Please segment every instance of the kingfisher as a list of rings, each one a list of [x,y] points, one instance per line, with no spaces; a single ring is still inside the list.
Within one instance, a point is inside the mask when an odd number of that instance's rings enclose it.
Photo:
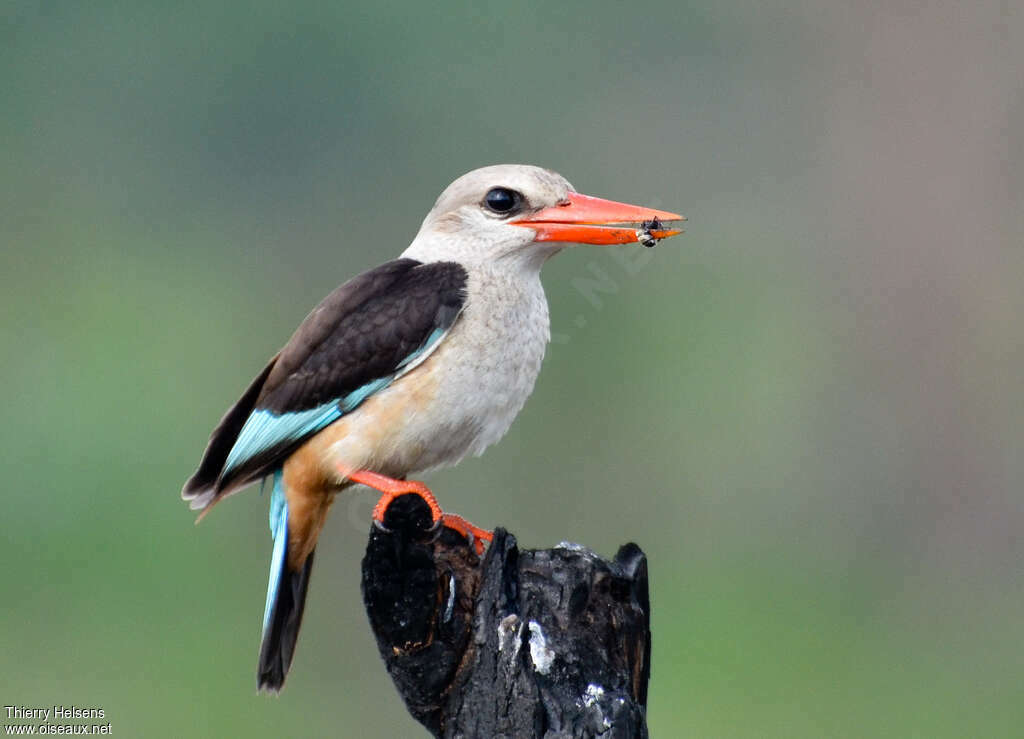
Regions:
[[[579,194],[564,177],[548,169],[524,165],[498,165],[479,168],[458,178],[442,192],[409,247],[396,259],[358,275],[334,290],[305,318],[281,350],[274,355],[215,427],[196,471],[185,484],[181,495],[202,518],[218,501],[256,482],[271,478],[270,523],[273,545],[257,672],[258,690],[277,693],[283,686],[295,649],[318,539],[337,493],[360,483],[382,493],[372,517],[378,524],[393,497],[414,492],[429,504],[434,520],[461,531],[479,545],[491,534],[441,509],[426,484],[408,477],[457,463],[468,455],[478,455],[504,435],[532,392],[550,336],[548,306],[540,278],[542,265],[569,244],[619,245],[639,242],[647,245],[682,232],[668,224],[686,219],[677,214]]]

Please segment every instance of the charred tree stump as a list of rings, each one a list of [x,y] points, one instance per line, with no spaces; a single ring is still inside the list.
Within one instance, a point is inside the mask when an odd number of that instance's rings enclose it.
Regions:
[[[397,497],[385,514],[384,527],[372,527],[362,569],[363,600],[385,665],[411,714],[436,737],[646,737],[646,703],[650,666],[650,615],[646,557],[636,544],[625,544],[610,563],[579,545],[563,544],[551,549],[519,551],[514,536],[499,528],[482,562],[467,539],[452,529],[431,526],[430,510],[417,495]]]

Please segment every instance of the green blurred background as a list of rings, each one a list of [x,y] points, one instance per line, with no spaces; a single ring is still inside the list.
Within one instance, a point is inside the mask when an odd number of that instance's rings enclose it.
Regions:
[[[533,397],[505,440],[485,456],[429,478],[445,506],[483,525],[506,525],[529,547],[576,539],[607,555],[633,539],[650,555],[655,634],[649,720],[654,737],[1019,737],[1024,716],[1024,288],[1024,9],[1016,2],[609,2],[554,3],[325,3],[5,2],[0,13],[0,310],[4,495],[0,613],[0,703],[104,707],[115,736],[419,736],[379,662],[359,597],[359,566],[374,497],[366,492],[338,502],[321,545],[302,637],[287,688],[279,699],[256,696],[254,672],[270,550],[265,500],[254,492],[231,499],[198,527],[178,496],[214,423],[312,306],[338,283],[401,252],[444,185],[485,163],[528,162],[555,168],[589,194],[677,210],[690,216],[688,233],[653,250],[573,250],[545,269],[555,337]]]

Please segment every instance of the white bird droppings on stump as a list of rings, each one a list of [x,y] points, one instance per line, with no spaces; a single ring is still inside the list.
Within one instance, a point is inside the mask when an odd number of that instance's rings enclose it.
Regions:
[[[530,637],[530,655],[536,671],[542,674],[547,674],[555,658],[555,652],[547,646],[545,637],[541,627],[536,621],[529,621]]]

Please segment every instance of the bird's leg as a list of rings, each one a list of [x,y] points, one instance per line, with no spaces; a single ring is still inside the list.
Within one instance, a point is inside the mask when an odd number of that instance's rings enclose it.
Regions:
[[[423,482],[412,480],[400,480],[367,470],[358,470],[344,473],[350,481],[365,485],[379,491],[382,495],[372,512],[374,521],[383,524],[384,515],[391,502],[398,496],[411,493],[419,496],[429,505],[434,523],[440,522],[444,526],[455,530],[467,538],[474,547],[478,555],[482,554],[484,549],[483,541],[490,542],[493,538],[493,532],[478,528],[460,516],[452,514],[445,514],[429,488]]]
[[[456,531],[462,535],[473,545],[477,555],[482,555],[484,551],[484,541],[490,543],[493,539],[493,531],[485,530],[477,527],[462,517],[454,514],[443,514],[442,519],[443,525]]]
[[[435,523],[441,520],[444,515],[437,500],[429,489],[424,483],[413,480],[400,480],[367,470],[358,470],[350,472],[346,472],[346,476],[350,481],[365,485],[382,493],[381,497],[373,510],[373,520],[382,523],[385,511],[392,501],[398,496],[411,493],[420,496],[427,504],[431,511],[432,519]]]

